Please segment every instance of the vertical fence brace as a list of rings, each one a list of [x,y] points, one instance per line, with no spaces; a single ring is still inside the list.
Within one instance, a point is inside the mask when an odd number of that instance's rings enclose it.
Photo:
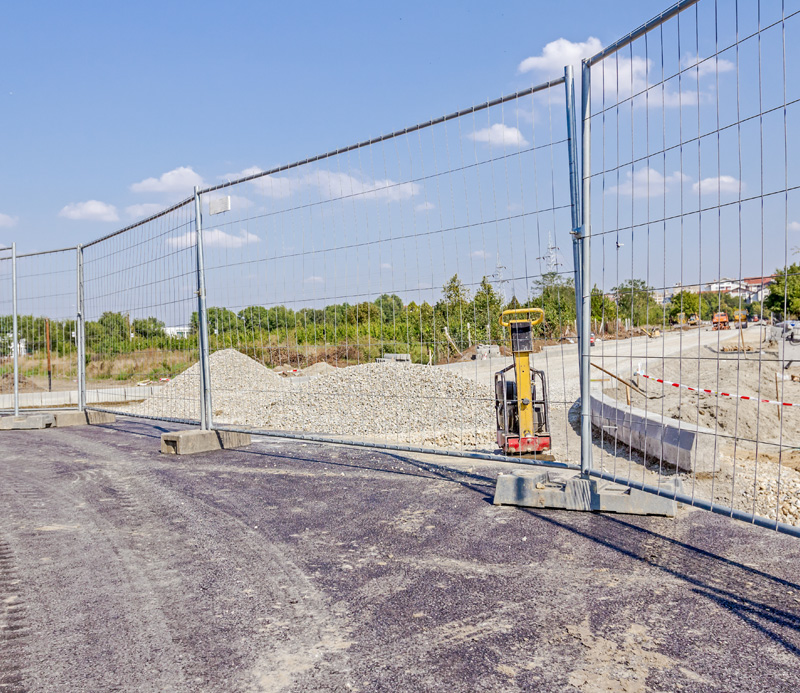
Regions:
[[[86,405],[86,362],[85,337],[84,272],[84,250],[82,245],[78,245],[76,249],[77,275],[77,295],[76,332],[77,362],[77,382],[78,410],[83,412]]]
[[[12,329],[13,345],[13,374],[14,406],[14,416],[19,417],[19,363],[18,354],[19,350],[18,327],[17,292],[17,267],[16,244],[15,241],[12,245],[12,319],[13,325]]]
[[[591,256],[590,247],[591,223],[591,65],[585,60],[582,65],[582,157],[581,224],[578,239],[580,246],[578,256],[580,260],[580,283],[582,299],[581,326],[579,332],[582,336],[579,347],[581,355],[580,371],[581,375],[581,474],[587,478],[592,467],[591,387],[590,376],[591,291]]]
[[[574,276],[574,280],[576,311],[576,329],[578,341],[578,353],[582,355],[582,343],[584,336],[582,325],[582,298],[580,260],[580,242],[579,237],[581,222],[580,172],[577,147],[577,136],[573,66],[565,66],[566,114],[570,182],[570,190]]]
[[[199,189],[196,185],[194,191],[196,236],[197,280],[198,312],[198,326],[200,373],[200,406],[201,430],[210,430],[213,426],[210,391],[209,341],[204,273],[204,263],[201,207]]]

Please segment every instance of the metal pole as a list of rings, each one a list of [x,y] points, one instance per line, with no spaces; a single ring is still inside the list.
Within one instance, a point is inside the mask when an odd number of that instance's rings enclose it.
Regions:
[[[578,339],[578,352],[582,353],[581,345],[584,337],[582,326],[582,295],[580,242],[579,238],[581,223],[581,206],[578,161],[574,81],[572,66],[565,66],[566,111],[570,181],[570,190],[572,225],[574,276],[575,299],[576,309],[576,327]]]
[[[13,325],[13,370],[14,392],[14,415],[19,417],[19,373],[18,352],[19,348],[18,335],[17,291],[16,252],[16,243],[12,241],[12,311],[13,315],[12,319]]]
[[[583,476],[587,476],[592,468],[591,388],[590,375],[591,290],[591,199],[591,65],[585,60],[582,66],[582,200],[581,209],[582,221],[580,239],[581,283],[583,305],[581,314],[583,338],[580,345],[581,359],[580,367],[581,375],[581,470]]]
[[[213,427],[210,390],[209,343],[207,319],[206,298],[204,275],[204,264],[202,226],[201,207],[199,189],[196,185],[194,191],[196,231],[197,239],[196,247],[197,267],[198,325],[200,368],[201,402],[200,410],[201,418],[201,428],[208,431]]]
[[[84,248],[80,244],[77,248],[77,304],[76,327],[77,365],[77,373],[78,405],[79,411],[84,411],[86,404],[86,373],[85,328],[84,283]]]

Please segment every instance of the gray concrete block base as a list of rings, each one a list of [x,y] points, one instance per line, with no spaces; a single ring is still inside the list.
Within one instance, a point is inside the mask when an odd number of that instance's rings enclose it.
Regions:
[[[48,428],[54,425],[54,418],[52,414],[31,414],[29,415],[0,417],[0,430],[31,430]]]
[[[161,437],[161,453],[182,455],[199,453],[223,449],[241,448],[251,444],[251,434],[233,432],[210,430],[184,430],[175,432],[164,433]]]
[[[94,424],[101,424],[114,423],[116,420],[116,416],[105,412],[87,411],[82,412],[78,411],[60,411],[53,413],[55,427],[66,427],[87,425]]]
[[[53,414],[26,414],[22,416],[6,416],[0,417],[0,431],[17,431],[32,430],[42,428],[50,428],[54,423]]]
[[[494,504],[536,508],[547,508],[642,515],[659,515],[674,517],[677,510],[677,503],[673,500],[602,480],[582,478],[578,475],[568,475],[561,472],[530,470],[521,470],[506,474],[500,474],[497,479]]]

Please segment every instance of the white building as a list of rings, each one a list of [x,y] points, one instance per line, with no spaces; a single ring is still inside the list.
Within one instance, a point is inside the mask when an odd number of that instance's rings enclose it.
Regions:
[[[172,337],[184,339],[188,338],[191,333],[191,326],[173,326],[171,327],[165,327],[164,332],[167,336]]]

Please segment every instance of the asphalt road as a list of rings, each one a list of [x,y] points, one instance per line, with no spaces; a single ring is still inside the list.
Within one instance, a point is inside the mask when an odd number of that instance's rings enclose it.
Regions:
[[[111,426],[0,433],[0,691],[701,691],[797,691],[800,660],[800,542],[700,511],[683,510],[675,520],[494,507],[490,502],[498,466],[380,454],[365,450],[277,441],[258,441],[249,449],[175,458],[157,452],[162,426],[128,420]]]

